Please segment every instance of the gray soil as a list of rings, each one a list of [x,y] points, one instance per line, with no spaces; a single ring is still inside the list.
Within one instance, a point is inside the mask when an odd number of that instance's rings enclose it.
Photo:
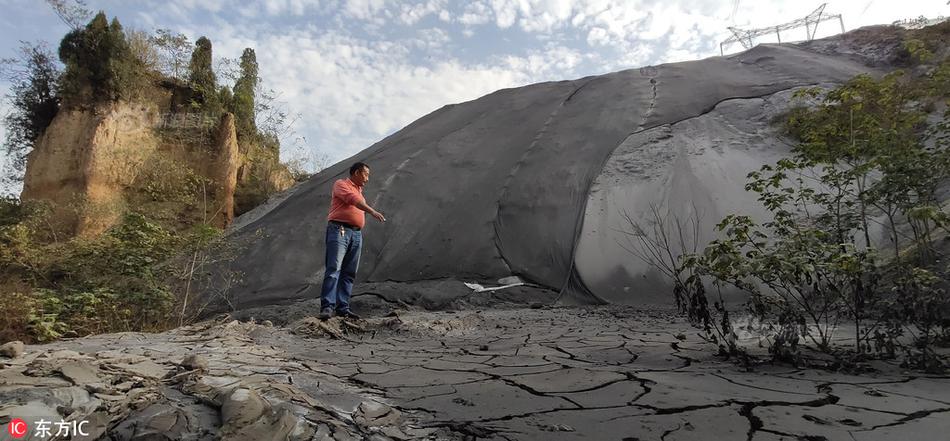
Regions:
[[[126,333],[97,336],[26,348],[25,354],[15,359],[0,359],[0,422],[12,417],[89,420],[104,440],[196,439],[281,440],[426,439],[556,440],[561,439],[646,440],[896,440],[943,439],[950,428],[950,378],[905,372],[893,362],[869,362],[861,375],[767,364],[748,369],[715,355],[715,349],[669,311],[617,307],[543,308],[453,312],[396,312],[387,317],[355,321],[301,319],[282,327],[265,322],[212,321],[159,334]],[[746,332],[742,344],[762,356],[755,334]]]

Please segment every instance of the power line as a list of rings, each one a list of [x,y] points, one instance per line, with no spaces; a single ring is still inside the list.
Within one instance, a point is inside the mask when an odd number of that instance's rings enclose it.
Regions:
[[[765,35],[771,35],[773,32],[778,38],[780,44],[781,42],[781,33],[779,32],[804,27],[806,30],[807,41],[811,41],[816,35],[818,24],[822,22],[832,20],[837,18],[840,24],[841,32],[844,32],[843,20],[841,14],[823,14],[827,3],[823,3],[816,9],[805,17],[781,24],[762,28],[758,28],[746,30],[731,26],[727,28],[734,34],[724,41],[720,43],[721,55],[724,55],[724,47],[736,43],[740,43],[744,48],[749,49],[754,46],[754,38]]]

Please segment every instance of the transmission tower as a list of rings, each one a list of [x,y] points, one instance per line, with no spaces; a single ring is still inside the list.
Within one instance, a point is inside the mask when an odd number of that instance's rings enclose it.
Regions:
[[[937,24],[950,19],[946,17],[940,16],[936,18],[928,18],[921,16],[915,19],[909,19],[894,21],[891,25],[902,27],[908,29],[918,29]]]
[[[760,36],[775,34],[781,44],[781,36],[780,32],[804,27],[806,29],[807,41],[813,40],[816,34],[818,24],[822,22],[838,19],[843,34],[844,30],[843,20],[841,14],[823,14],[827,3],[823,3],[819,7],[809,14],[804,17],[785,23],[773,26],[746,30],[735,27],[727,27],[734,34],[727,39],[720,43],[721,56],[724,54],[724,47],[736,43],[740,43],[744,48],[749,49],[753,47],[754,43],[753,39]]]

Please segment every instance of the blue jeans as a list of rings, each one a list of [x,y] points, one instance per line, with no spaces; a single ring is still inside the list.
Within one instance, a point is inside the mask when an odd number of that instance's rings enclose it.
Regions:
[[[321,296],[321,310],[329,309],[341,312],[346,312],[350,310],[349,302],[355,277],[358,269],[362,241],[361,236],[361,231],[341,227],[334,224],[328,224],[326,235],[326,270],[323,282]]]

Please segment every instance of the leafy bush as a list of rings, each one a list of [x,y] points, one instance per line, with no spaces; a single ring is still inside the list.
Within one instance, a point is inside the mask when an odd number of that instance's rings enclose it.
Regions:
[[[0,206],[4,224],[0,228],[0,240],[3,246],[0,255],[0,285],[6,293],[0,302],[6,312],[4,339],[20,338],[29,341],[46,341],[66,335],[76,336],[102,332],[161,329],[172,321],[175,298],[165,281],[167,275],[156,269],[156,264],[165,260],[180,248],[184,240],[139,214],[128,214],[121,223],[99,238],[87,239],[76,238],[65,242],[48,242],[44,232],[38,228],[46,213],[23,207],[18,201],[7,199]]]
[[[786,132],[800,140],[791,157],[749,173],[746,190],[754,192],[772,216],[761,224],[742,214],[729,215],[718,224],[720,238],[710,243],[702,253],[683,252],[678,260],[664,263],[674,283],[674,297],[678,306],[709,335],[728,336],[733,326],[720,302],[709,302],[703,280],[711,280],[718,290],[725,284],[749,294],[748,309],[753,319],[765,325],[773,358],[798,363],[803,342],[810,342],[820,351],[835,352],[830,342],[843,321],[855,323],[853,356],[860,358],[873,354],[892,357],[902,347],[907,365],[935,372],[944,368],[944,362],[933,349],[950,327],[950,297],[946,294],[948,270],[935,243],[950,232],[947,211],[938,193],[950,180],[950,140],[946,118],[928,128],[926,121],[936,102],[948,99],[947,81],[950,63],[944,60],[912,78],[899,71],[878,79],[862,75],[829,92],[811,87],[795,94],[816,104],[791,110],[785,122]],[[927,43],[911,41],[904,47],[921,63],[933,60]],[[882,224],[885,242],[876,239],[875,224]],[[660,241],[659,250],[673,250],[676,246]],[[901,336],[910,335],[911,344],[902,344]],[[722,319],[721,326],[712,328],[716,316]],[[662,261],[662,253],[654,253],[653,261]]]
[[[137,176],[132,185],[133,189],[140,192],[150,200],[160,202],[170,201],[196,205],[201,194],[202,182],[206,180],[186,164],[163,154],[156,154],[150,158],[149,167]]]

